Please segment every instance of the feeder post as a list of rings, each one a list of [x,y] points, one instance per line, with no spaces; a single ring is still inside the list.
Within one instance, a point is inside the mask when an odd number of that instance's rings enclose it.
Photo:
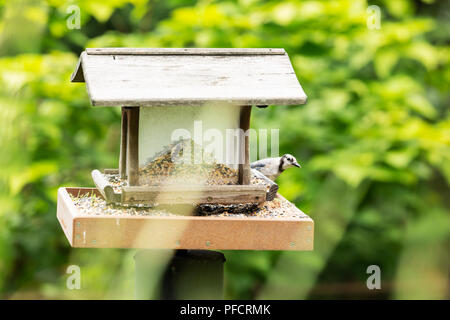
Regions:
[[[120,176],[122,179],[126,179],[127,171],[127,165],[126,167],[127,159],[127,134],[128,126],[127,128],[128,123],[127,114],[126,108],[122,107],[121,114],[121,140],[120,149],[119,170]]]
[[[161,251],[155,250],[141,250],[135,256],[136,290],[136,299],[141,300],[153,299],[174,300],[219,300],[223,299],[223,269],[225,258],[223,254],[219,252],[208,250],[176,250],[174,255],[167,265],[161,279],[157,283],[155,280],[155,266],[158,262],[157,259],[162,256]]]
[[[243,131],[243,135],[241,137],[242,140],[239,141],[239,147],[240,145],[239,152],[239,184],[243,185],[250,184],[251,171],[250,170],[249,140],[249,133],[248,131],[250,127],[250,120],[251,110],[252,106],[242,106],[240,113],[240,127]]]
[[[139,185],[139,150],[138,152],[139,144],[139,107],[126,107],[127,117],[127,162],[126,166],[128,181],[129,186],[135,186]]]

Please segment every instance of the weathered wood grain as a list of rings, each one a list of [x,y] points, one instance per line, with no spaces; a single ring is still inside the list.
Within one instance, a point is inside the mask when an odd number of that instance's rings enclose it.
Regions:
[[[252,174],[259,178],[264,180],[269,186],[269,190],[267,192],[266,197],[266,201],[272,201],[275,197],[277,193],[279,188],[277,184],[273,181],[268,178],[260,172],[258,170],[252,169],[251,170]]]
[[[305,104],[307,97],[298,81],[287,54],[262,54],[225,54],[199,54],[144,54],[142,49],[141,54],[103,54],[88,54],[84,52],[80,56],[81,62],[72,77],[72,81],[79,81],[83,78],[86,82],[89,96],[93,105],[106,106],[154,106],[218,104],[226,106],[251,105],[292,105]]]
[[[57,218],[62,228],[64,233],[69,241],[70,245],[73,246],[75,236],[73,232],[74,223],[74,219],[78,217],[78,211],[74,205],[72,201],[66,188],[59,188],[57,198]],[[72,194],[76,196],[79,194],[86,194],[82,190],[78,190],[70,189],[74,192]],[[95,189],[89,189],[92,190],[97,190]]]
[[[285,50],[281,48],[130,48],[120,47],[118,48],[86,48],[86,53],[90,55],[281,55],[285,54]]]
[[[139,107],[126,107],[125,109],[127,113],[126,118],[127,116],[127,161],[126,165],[128,184],[130,186],[135,186],[139,185],[139,125]]]
[[[313,250],[314,230],[314,223],[312,219],[303,213],[293,205],[291,213],[296,214],[295,218],[288,215],[284,217],[263,218],[251,216],[244,217],[184,216],[92,215],[79,213],[70,198],[69,193],[75,195],[95,192],[100,195],[96,189],[86,188],[61,188],[58,193],[58,219],[68,240],[73,247],[94,248],[141,248],[164,249],[195,249],[230,250]],[[278,194],[279,199],[285,199]]]
[[[239,164],[239,173],[238,180],[241,185],[246,185],[250,184],[251,173],[250,168],[249,142],[249,136],[247,133],[250,127],[251,106],[242,106],[240,114],[240,129],[242,129],[245,134],[239,138],[245,141],[240,141],[239,156],[240,161]]]
[[[106,199],[105,188],[111,187],[109,188],[113,189],[112,188],[108,183],[104,176],[99,170],[96,169],[91,172],[91,174],[92,178],[97,188],[104,198]]]
[[[268,201],[272,201],[276,196],[279,188],[277,184],[273,181],[268,178],[258,171],[254,169],[250,169],[252,175],[264,180],[266,183],[266,195],[265,200]],[[103,169],[103,173],[106,174],[118,174],[120,170],[116,169]],[[120,194],[115,194],[114,197],[114,202],[122,202]],[[238,189],[243,188],[239,186],[238,185],[236,189]],[[204,190],[204,186],[203,185],[200,190]],[[150,191],[155,192],[154,188]],[[245,189],[247,187],[244,187],[244,191]],[[193,188],[191,187],[186,187],[189,188]],[[142,187],[137,187],[140,188]]]
[[[228,204],[251,203],[263,203],[266,199],[266,187],[263,185],[229,185],[207,186],[198,185],[200,186],[152,186],[122,187],[122,203],[130,204],[143,203],[152,204],[156,203],[161,204],[185,204],[216,203]]]
[[[105,168],[107,169],[103,169],[103,173],[106,174],[117,174],[119,173],[119,169],[111,168]]]
[[[127,138],[128,129],[127,125],[128,125],[127,113],[126,109],[122,106],[121,127],[121,141],[120,148],[119,165],[119,169],[120,175],[122,179],[126,179],[127,169],[127,144],[128,136]]]
[[[98,170],[94,170],[90,173],[96,186],[98,190],[106,201],[108,203],[119,203],[121,200],[121,195],[114,192],[113,186],[109,184],[104,175]]]

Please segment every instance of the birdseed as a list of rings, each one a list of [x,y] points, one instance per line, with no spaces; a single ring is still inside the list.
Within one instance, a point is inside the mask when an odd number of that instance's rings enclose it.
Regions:
[[[290,202],[278,196],[272,201],[267,201],[259,205],[250,204],[222,205],[208,205],[204,204],[196,206],[178,206],[174,205],[158,206],[153,207],[141,204],[137,205],[126,205],[106,204],[105,200],[94,193],[87,193],[83,195],[70,195],[74,205],[78,210],[80,214],[91,215],[131,216],[167,216],[190,215],[217,217],[250,218],[252,217],[273,219],[274,218],[285,218],[304,219],[309,217],[299,210]]]
[[[122,192],[122,188],[128,186],[128,183],[126,179],[122,179],[119,174],[103,174],[105,178],[111,186],[112,186],[115,193],[120,193]],[[255,185],[266,185],[267,189],[268,192],[271,186],[270,184],[269,184],[263,179],[257,176],[252,174],[250,182],[250,184]],[[141,184],[141,186],[147,186],[152,185],[154,184]],[[191,185],[198,185],[198,183],[194,184]],[[160,179],[161,183],[162,179]]]
[[[147,161],[145,165],[139,169],[139,186],[146,186],[175,185],[238,185],[238,170],[231,168],[224,164],[215,162],[213,155],[205,152],[190,139],[185,139],[166,146],[158,153]],[[126,180],[122,179],[119,174],[103,174],[116,193],[121,193],[121,188],[128,185]],[[195,150],[196,154],[191,155],[191,163],[185,163],[181,161],[184,150]],[[251,180],[251,184],[262,184],[267,185],[267,191],[271,186],[264,180],[252,174]],[[200,163],[194,163],[195,157],[201,157],[204,161]]]
[[[163,150],[151,158],[147,160],[147,162],[143,167],[139,169],[139,181],[140,185],[152,186],[163,185],[231,185],[238,183],[238,170],[230,168],[229,166],[216,162],[212,154],[206,152],[199,146],[194,143],[192,139],[185,139],[174,143],[163,148]],[[183,157],[185,150],[193,150],[189,159]],[[195,163],[195,159],[203,160],[199,163]]]
[[[87,194],[74,196],[75,195],[70,194],[72,200],[76,208],[79,210],[80,214],[97,215],[131,216],[147,215],[156,216],[174,216],[174,214],[164,209],[156,208],[139,204],[135,205],[127,205],[107,204],[103,197],[98,196],[94,193],[85,193]]]
[[[178,161],[187,146],[194,150],[194,144],[192,140],[182,140],[165,147],[152,158],[148,160],[146,165],[139,169],[140,179],[140,186],[181,185],[238,185],[238,171],[220,163],[216,163],[211,155],[201,151],[205,162],[198,164],[188,164]],[[135,215],[178,215],[180,206],[171,205],[157,206],[149,204],[129,205],[111,204],[107,205],[103,198],[92,195],[91,196],[73,197],[75,205],[79,207],[82,213],[90,214]],[[188,214],[199,215],[216,215],[220,216],[235,215],[251,216],[257,214],[262,217],[268,214],[267,209],[270,205],[246,204],[223,205],[219,204],[201,204],[187,209]],[[103,176],[113,188],[114,192],[120,194],[123,187],[129,186],[127,180],[121,178],[119,173],[108,173]],[[250,184],[257,185],[265,185],[268,192],[271,185],[261,178],[252,173]],[[181,211],[186,212],[185,205]],[[280,214],[284,215],[280,207]]]

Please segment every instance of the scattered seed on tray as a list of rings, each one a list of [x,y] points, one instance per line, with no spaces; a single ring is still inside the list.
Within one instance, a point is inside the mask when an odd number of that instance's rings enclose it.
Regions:
[[[277,197],[272,201],[265,202],[260,205],[248,204],[224,205],[210,205],[204,204],[189,208],[189,206],[169,206],[171,205],[153,207],[142,205],[122,205],[106,204],[106,201],[101,197],[96,196],[95,194],[88,193],[80,196],[71,196],[72,201],[81,214],[92,215],[137,216],[172,216],[192,214],[198,216],[223,217],[244,218],[250,218],[252,217],[274,219],[272,218],[286,218],[303,219],[309,217],[296,208],[293,204],[282,198]]]
[[[176,215],[166,210],[156,209],[152,207],[141,205],[123,205],[107,204],[103,197],[99,197],[94,194],[87,193],[80,196],[75,196],[71,195],[72,200],[74,204],[81,214],[98,215],[111,215],[124,216],[132,215],[136,216],[142,215],[165,216],[171,216]]]

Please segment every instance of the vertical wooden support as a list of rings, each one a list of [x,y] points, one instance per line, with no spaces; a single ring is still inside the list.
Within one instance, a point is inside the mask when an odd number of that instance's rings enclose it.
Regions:
[[[239,150],[240,154],[239,157],[240,161],[239,166],[239,184],[245,185],[250,184],[251,171],[250,168],[249,140],[249,135],[247,131],[250,127],[251,106],[242,106],[240,113],[240,128],[244,131],[243,140],[239,141],[240,146]]]
[[[128,124],[127,113],[126,109],[122,106],[121,130],[121,142],[120,149],[119,170],[120,176],[122,179],[126,179],[127,171],[127,165],[126,167],[127,159],[127,126]]]
[[[139,186],[139,154],[138,150],[139,146],[139,107],[126,107],[127,117],[127,161],[126,166],[128,181],[128,186]]]

